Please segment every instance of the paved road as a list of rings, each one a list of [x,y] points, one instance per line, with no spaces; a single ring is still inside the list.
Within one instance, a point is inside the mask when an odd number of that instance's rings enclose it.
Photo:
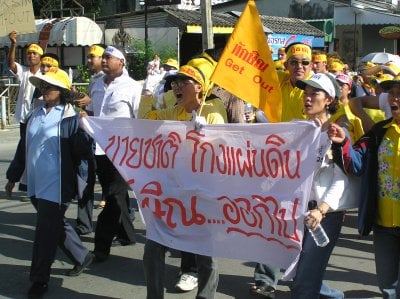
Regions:
[[[104,263],[92,264],[88,270],[78,277],[67,277],[63,275],[64,271],[72,267],[68,260],[60,251],[52,268],[52,274],[49,289],[46,298],[145,298],[146,291],[142,263],[143,249],[145,238],[145,228],[138,218],[134,223],[137,234],[137,244],[133,246],[117,247],[112,249],[112,256]],[[17,127],[12,127],[5,130],[0,130],[0,287],[0,298],[24,298],[29,285],[29,270],[34,226],[35,222],[35,212],[30,202],[20,202],[21,193],[16,193],[12,199],[6,199],[4,194],[5,172],[12,157],[17,144],[19,132]],[[325,278],[330,285],[345,291],[346,298],[380,298],[380,292],[376,285],[375,268],[372,250],[371,237],[359,240],[355,227],[357,213],[352,211],[347,214],[344,227],[338,244],[331,258]],[[220,280],[216,299],[235,298],[245,299],[253,297],[248,294],[248,287],[252,280],[254,263],[246,261],[218,259],[220,270]],[[183,294],[174,293],[173,286],[179,267],[180,260],[168,253],[167,257],[166,282],[167,287],[165,298],[195,298],[195,291]],[[280,282],[276,298],[290,298],[289,283]],[[93,249],[93,233],[83,237],[84,244],[91,250]],[[73,222],[76,216],[76,205],[72,204],[66,216]],[[100,210],[96,209],[95,214],[95,220]]]

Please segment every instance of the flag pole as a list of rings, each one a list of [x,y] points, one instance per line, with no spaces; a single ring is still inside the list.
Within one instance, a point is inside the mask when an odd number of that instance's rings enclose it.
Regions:
[[[213,84],[209,84],[209,85],[204,93],[202,97],[202,100],[201,105],[199,109],[200,109],[198,113],[199,117],[200,116],[202,111],[203,105],[205,102],[207,95],[209,91],[213,86]]]

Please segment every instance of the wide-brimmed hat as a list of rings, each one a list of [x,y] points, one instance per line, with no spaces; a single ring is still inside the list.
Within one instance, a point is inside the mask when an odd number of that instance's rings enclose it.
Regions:
[[[317,89],[325,91],[328,95],[333,97],[334,99],[336,96],[336,91],[334,84],[327,74],[321,73],[315,73],[317,74],[313,74],[311,78],[307,80],[298,80],[295,85],[299,88],[304,90],[307,85]]]
[[[394,86],[392,85],[399,84],[400,84],[400,75],[399,75],[395,77],[391,80],[387,80],[380,83],[380,85],[384,90],[388,90]]]
[[[378,74],[378,75],[371,78],[371,83],[375,84],[379,84],[379,86],[382,82],[390,80],[393,80],[395,76],[394,76],[390,74]]]
[[[39,87],[42,82],[46,82],[47,83],[67,90],[71,90],[71,82],[69,77],[67,73],[64,71],[60,69],[55,67],[51,67],[47,73],[43,74],[38,74],[30,77],[29,80],[35,87]]]

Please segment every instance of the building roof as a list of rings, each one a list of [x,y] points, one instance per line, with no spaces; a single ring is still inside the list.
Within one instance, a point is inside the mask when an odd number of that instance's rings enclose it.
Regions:
[[[17,45],[23,47],[31,43],[39,43],[42,47],[51,46],[60,46],[64,45],[69,46],[88,46],[94,44],[101,43],[103,39],[103,32],[100,26],[91,19],[84,17],[65,17],[67,18],[41,19],[35,20],[36,31],[32,33],[20,34],[17,37]],[[0,37],[0,45],[3,46],[11,44],[8,36]]]
[[[179,27],[184,31],[188,32],[188,28],[199,27],[202,25],[201,14],[198,10],[180,10],[175,8],[155,7],[148,10],[148,27]],[[269,16],[260,16],[264,27],[264,32],[269,33],[292,34],[309,35],[317,37],[324,37],[325,33],[311,25],[300,19],[283,17]],[[144,11],[136,11],[127,13],[97,18],[97,21],[107,20],[106,29],[117,28],[121,22],[125,28],[136,27],[143,27]],[[240,16],[241,12],[234,12],[220,13],[212,12],[212,19],[213,27],[226,28],[228,32],[234,28]],[[166,13],[163,19],[161,13]]]

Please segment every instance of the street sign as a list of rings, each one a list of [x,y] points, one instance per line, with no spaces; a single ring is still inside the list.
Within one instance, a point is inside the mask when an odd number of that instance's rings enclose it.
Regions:
[[[168,5],[172,5],[181,4],[181,0],[145,0],[147,6],[153,6]]]

